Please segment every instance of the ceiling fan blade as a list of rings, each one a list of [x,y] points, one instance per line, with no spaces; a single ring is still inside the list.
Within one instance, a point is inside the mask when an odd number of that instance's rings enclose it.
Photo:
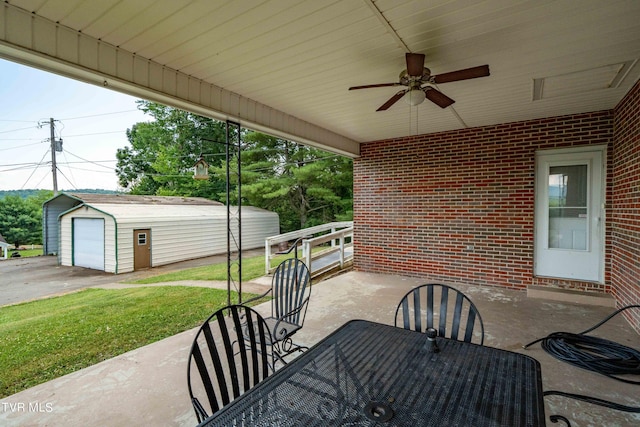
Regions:
[[[407,53],[406,52],[405,59],[406,57],[407,75],[414,77],[419,77],[423,75],[424,68],[425,54]]]
[[[398,92],[380,107],[375,111],[383,111],[388,109],[389,108],[404,96],[407,90],[403,90]]]
[[[434,82],[437,84],[463,80],[476,78],[488,76],[490,75],[489,67],[487,64],[482,66],[474,67],[466,69],[441,74],[434,76]]]
[[[426,98],[442,108],[446,108],[455,102],[455,101],[437,90],[430,87],[426,87],[425,90],[425,94]]]
[[[349,88],[348,90],[352,90],[363,89],[381,87],[395,86],[399,86],[402,84],[398,83],[381,83],[383,84],[378,84],[366,85],[350,87]]]

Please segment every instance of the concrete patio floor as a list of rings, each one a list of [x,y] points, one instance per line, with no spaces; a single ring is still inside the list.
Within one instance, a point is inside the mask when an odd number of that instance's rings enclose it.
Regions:
[[[111,426],[138,425],[193,426],[197,424],[188,396],[186,385],[186,360],[195,330],[190,330],[0,400],[0,426],[79,426],[88,425]],[[527,292],[495,288],[454,286],[467,294],[480,310],[485,326],[485,345],[528,354],[541,362],[544,390],[555,390],[592,396],[629,406],[640,407],[640,386],[627,384],[570,366],[547,355],[538,344],[524,351],[523,345],[557,331],[580,332],[596,324],[614,311],[611,307],[578,304],[553,300],[527,297]],[[411,288],[425,282],[421,279],[356,272],[349,272],[314,284],[304,329],[296,335],[297,342],[312,345],[350,319],[364,319],[391,324],[398,301]],[[554,396],[545,398],[547,416],[557,414],[566,416],[575,427],[593,426],[628,427],[640,425],[640,415],[613,410]],[[591,333],[634,348],[640,348],[640,337],[620,315]],[[263,281],[242,284],[245,290],[266,289]],[[269,311],[268,303],[257,307],[264,315]]]

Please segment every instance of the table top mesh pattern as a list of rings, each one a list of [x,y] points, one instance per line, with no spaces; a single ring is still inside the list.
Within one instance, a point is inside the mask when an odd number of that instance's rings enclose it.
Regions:
[[[351,321],[294,361],[202,424],[208,426],[368,426],[482,426],[535,427],[544,425],[544,407],[542,395],[540,365],[536,360],[524,355],[483,346],[438,338],[439,353],[432,353],[425,335],[390,326],[364,321]]]

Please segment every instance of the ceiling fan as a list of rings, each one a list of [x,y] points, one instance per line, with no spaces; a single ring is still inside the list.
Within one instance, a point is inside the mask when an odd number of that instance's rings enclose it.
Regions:
[[[414,106],[423,102],[425,98],[431,101],[442,108],[445,108],[456,102],[430,85],[490,76],[489,65],[484,65],[460,70],[437,75],[432,75],[429,69],[424,67],[425,55],[414,53],[406,53],[406,62],[407,68],[400,73],[400,78],[399,82],[367,85],[350,87],[349,90],[354,90],[381,87],[394,86],[407,86],[407,88],[398,92],[375,111],[381,111],[386,110],[407,94],[409,103]]]

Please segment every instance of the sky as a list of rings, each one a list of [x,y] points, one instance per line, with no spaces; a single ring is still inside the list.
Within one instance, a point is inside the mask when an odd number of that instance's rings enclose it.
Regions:
[[[150,121],[150,117],[137,110],[136,98],[108,89],[88,84],[26,66],[0,59],[0,190],[41,189],[53,190],[53,177],[51,167],[50,134],[49,118],[55,119],[55,139],[62,139],[63,152],[56,152],[58,190],[95,189],[119,190],[115,171],[117,149],[129,146],[125,131],[136,123]]]

